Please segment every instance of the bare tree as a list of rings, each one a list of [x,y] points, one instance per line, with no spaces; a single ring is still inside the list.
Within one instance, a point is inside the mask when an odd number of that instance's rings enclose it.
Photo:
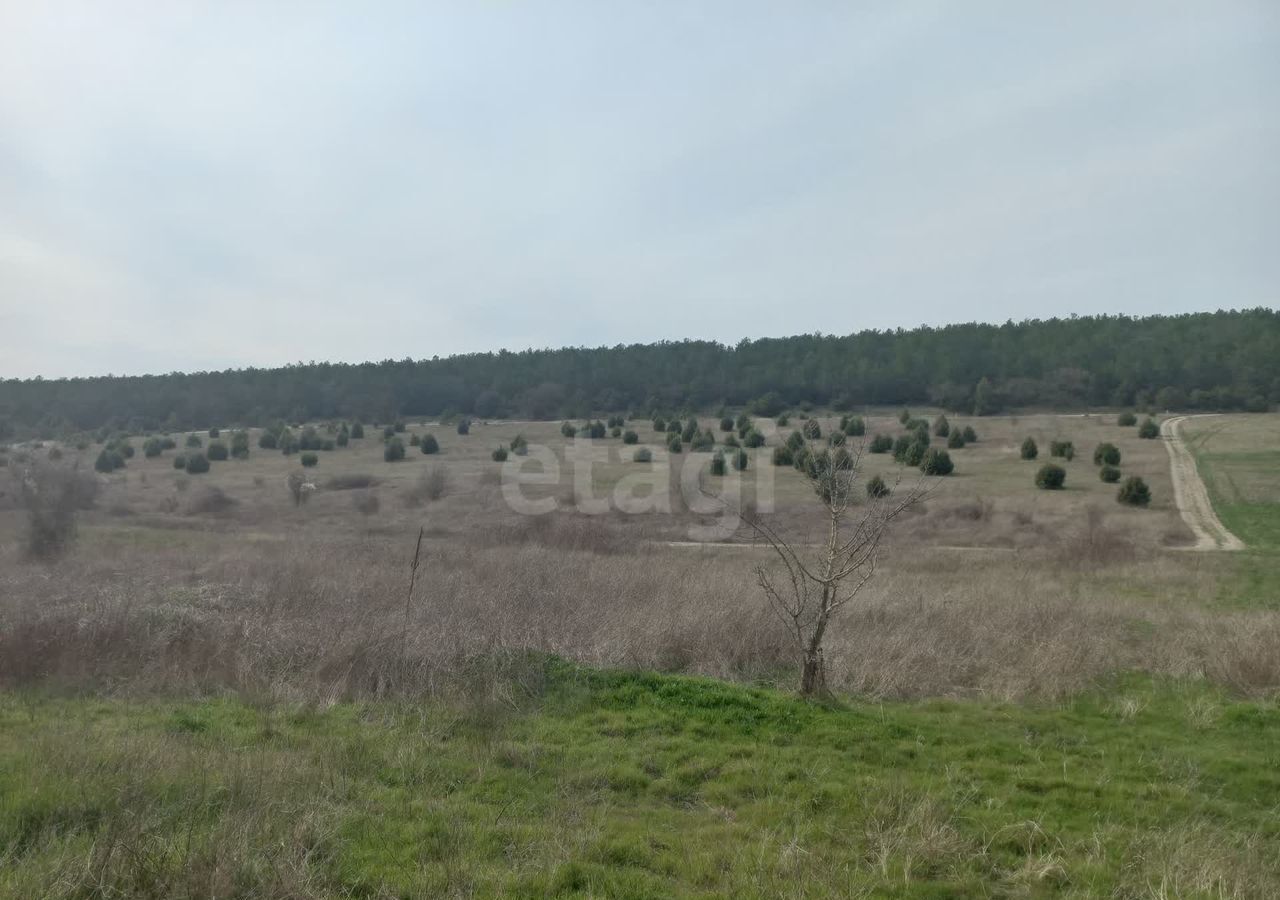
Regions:
[[[768,543],[782,564],[782,572],[774,572],[764,565],[756,567],[757,579],[769,603],[794,639],[801,665],[801,693],[807,697],[826,690],[823,643],[834,616],[855,598],[875,573],[878,552],[893,520],[926,497],[928,489],[923,478],[908,487],[902,487],[900,478],[886,495],[876,497],[861,489],[862,445],[851,454],[843,451],[811,453],[802,469],[823,509],[825,538],[819,545],[803,545],[785,537],[772,524],[751,510],[741,510],[740,515],[759,537]],[[857,490],[862,492],[864,502],[858,504]]]

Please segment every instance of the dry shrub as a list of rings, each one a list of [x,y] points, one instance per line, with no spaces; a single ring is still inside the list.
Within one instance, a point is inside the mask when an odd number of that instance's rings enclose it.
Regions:
[[[437,465],[432,467],[421,475],[413,486],[403,493],[404,503],[408,506],[413,507],[422,506],[425,502],[439,500],[445,496],[449,488],[449,481],[446,471],[443,466]]]
[[[380,482],[379,478],[366,474],[338,474],[327,479],[324,485],[325,489],[331,491],[356,490],[365,490],[377,486]]]
[[[1114,565],[1133,561],[1138,554],[1137,545],[1129,535],[1110,524],[1107,515],[1095,505],[1086,509],[1084,519],[1061,535],[1055,544],[1057,561],[1067,566],[1087,566]]]
[[[236,500],[219,487],[210,485],[203,488],[191,497],[187,506],[187,515],[219,515],[227,513],[237,504]]]
[[[18,496],[27,516],[26,548],[30,557],[51,561],[66,552],[75,538],[77,511],[94,507],[100,484],[96,477],[77,468],[45,463],[37,463],[10,470],[16,482],[14,493]]]
[[[631,543],[611,529],[603,526],[602,517],[585,515],[572,512],[555,512],[550,514],[522,516],[513,523],[494,529],[490,539],[496,545],[534,544],[546,548],[567,551],[580,551],[596,554],[610,554],[623,552]]]
[[[352,500],[353,508],[358,512],[367,517],[377,514],[380,509],[380,501],[377,495],[370,491],[360,491],[353,495]]]

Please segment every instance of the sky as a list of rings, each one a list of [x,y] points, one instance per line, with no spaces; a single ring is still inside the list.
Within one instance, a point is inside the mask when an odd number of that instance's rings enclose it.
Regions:
[[[317,361],[419,358],[488,350],[790,335],[1097,313],[1147,314],[1280,305],[1280,2],[1252,2],[697,2],[389,2],[0,2],[0,377],[158,373]]]

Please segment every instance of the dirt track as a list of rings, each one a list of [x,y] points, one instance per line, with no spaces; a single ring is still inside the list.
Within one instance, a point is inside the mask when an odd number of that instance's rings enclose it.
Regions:
[[[1226,529],[1213,510],[1206,487],[1199,476],[1194,458],[1179,434],[1180,425],[1189,416],[1179,416],[1165,420],[1161,426],[1161,433],[1170,457],[1176,506],[1185,522],[1195,535],[1196,543],[1189,550],[1225,550],[1234,551],[1246,549],[1244,543]]]

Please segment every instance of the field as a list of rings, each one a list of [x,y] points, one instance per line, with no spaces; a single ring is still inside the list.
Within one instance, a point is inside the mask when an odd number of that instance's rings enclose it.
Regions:
[[[758,590],[754,568],[772,557],[701,491],[732,491],[739,481],[705,474],[711,455],[686,452],[649,468],[616,438],[595,442],[603,459],[575,466],[558,422],[476,422],[466,437],[439,423],[411,423],[403,436],[434,434],[442,452],[384,463],[380,431],[320,456],[301,504],[285,486],[299,459],[260,449],[192,476],[140,453],[104,481],[69,554],[49,565],[24,558],[24,514],[11,485],[0,502],[0,894],[7,896],[822,896],[879,895],[1272,896],[1280,891],[1280,608],[1276,587],[1280,416],[1242,415],[1190,420],[1183,428],[1222,521],[1248,545],[1243,553],[1196,552],[1175,506],[1165,445],[1115,425],[1115,414],[968,418],[980,441],[950,453],[957,466],[891,534],[876,578],[840,619],[826,646],[832,700],[816,704],[795,698],[795,656]],[[818,539],[822,523],[807,481],[768,458],[786,430],[758,421],[768,438],[741,478],[742,497],[802,544]],[[1119,445],[1124,475],[1140,475],[1153,490],[1149,509],[1121,507],[1090,457],[1100,441]],[[553,478],[515,488],[490,451],[520,435],[529,442],[528,473],[554,453]],[[1056,439],[1075,443],[1064,491],[1037,491],[1032,479]],[[919,475],[878,454],[863,456],[867,474],[912,484]],[[902,433],[893,410],[870,414],[866,433]],[[558,511],[529,517],[512,506],[552,497]],[[644,444],[663,447],[648,422],[630,422]],[[410,595],[410,562],[422,527],[422,558]],[[1018,458],[1027,435],[1041,447],[1036,462]]]

